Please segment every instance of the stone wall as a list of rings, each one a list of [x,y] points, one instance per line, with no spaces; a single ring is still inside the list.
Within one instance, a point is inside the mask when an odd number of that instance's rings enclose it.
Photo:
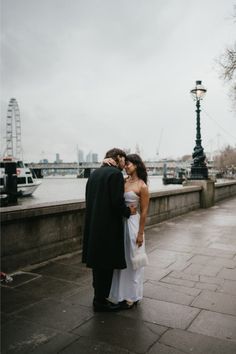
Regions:
[[[61,255],[79,250],[81,248],[85,209],[85,201],[66,202],[53,204],[43,204],[36,206],[26,208],[20,207],[14,207],[2,208],[2,222],[1,245],[1,251],[2,255],[1,260],[1,270],[4,271],[14,270],[20,267],[26,266],[42,262]]]
[[[215,186],[215,202],[228,198],[234,195],[236,195],[236,182],[234,181],[226,181],[224,182],[216,183]]]
[[[200,196],[201,188],[197,186],[193,186],[191,187],[186,187],[179,189],[162,191],[151,193],[150,197],[150,201],[148,215],[146,224],[147,226],[155,224],[162,221],[185,213],[200,207]]]
[[[1,222],[2,226],[1,239],[1,270],[7,272],[38,263],[46,261],[65,254],[81,250],[85,210],[85,204],[84,200],[77,200],[58,203],[50,203],[37,205],[28,207],[18,206],[1,208]],[[182,188],[151,193],[149,210],[147,220],[147,226],[149,226],[170,218],[183,214],[200,207],[201,187],[197,186],[191,186]],[[234,185],[228,184],[220,185],[216,187],[217,193],[217,200],[223,199],[236,193],[236,181]]]

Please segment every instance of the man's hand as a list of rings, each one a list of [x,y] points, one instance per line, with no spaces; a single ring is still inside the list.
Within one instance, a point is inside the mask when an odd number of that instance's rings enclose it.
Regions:
[[[135,205],[131,205],[129,206],[131,213],[131,215],[135,215],[137,212],[137,207],[133,206]]]
[[[143,243],[143,233],[138,233],[136,240],[136,245],[137,243],[138,247],[141,247]]]

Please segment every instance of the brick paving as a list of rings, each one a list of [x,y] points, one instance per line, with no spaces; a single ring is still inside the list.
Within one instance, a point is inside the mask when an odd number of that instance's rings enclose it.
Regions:
[[[145,270],[144,298],[137,308],[117,313],[94,313],[91,306],[93,294],[91,283],[91,271],[81,264],[81,254],[75,254],[29,269],[22,269],[14,273],[12,283],[1,284],[2,302],[1,312],[2,326],[2,353],[36,353],[127,354],[154,354],[158,353],[169,354],[191,353],[195,354],[236,354],[236,199],[233,198],[222,202],[209,209],[200,209],[156,225],[146,230],[146,244],[149,256],[149,265]]]

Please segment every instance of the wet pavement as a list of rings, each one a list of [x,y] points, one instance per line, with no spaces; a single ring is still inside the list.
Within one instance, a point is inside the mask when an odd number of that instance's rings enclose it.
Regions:
[[[25,353],[110,354],[132,354],[137,353],[154,354],[158,353],[167,354],[193,353],[200,354],[236,354],[236,198],[219,203],[210,209],[199,209],[179,217],[168,220],[146,230],[146,242],[149,258],[149,265],[145,270],[144,297],[136,308],[116,313],[94,313],[91,306],[93,295],[91,283],[91,271],[82,265],[80,254],[69,255],[46,264],[42,264],[30,269],[22,269],[12,275],[14,281],[1,284],[2,302],[1,312],[2,324],[2,353]]]

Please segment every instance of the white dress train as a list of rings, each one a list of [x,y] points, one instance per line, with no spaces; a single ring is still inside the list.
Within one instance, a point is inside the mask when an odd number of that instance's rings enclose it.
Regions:
[[[125,257],[127,265],[127,268],[120,270],[114,269],[113,276],[109,299],[114,302],[119,302],[125,300],[133,302],[141,300],[143,296],[143,289],[144,267],[141,267],[135,270],[134,269],[131,261],[131,257],[133,253],[134,247],[136,247],[136,240],[139,228],[140,215],[137,211],[137,214],[131,216],[124,221],[124,231],[125,253]],[[132,204],[138,207],[139,203],[139,196],[133,191],[129,191],[124,193],[126,205]],[[141,247],[145,248],[145,243],[144,241]]]

